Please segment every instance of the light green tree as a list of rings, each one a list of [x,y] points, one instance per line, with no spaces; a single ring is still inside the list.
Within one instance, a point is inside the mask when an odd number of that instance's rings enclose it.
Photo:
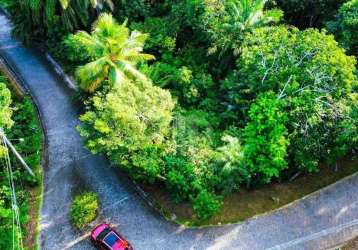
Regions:
[[[0,128],[10,128],[13,123],[13,121],[11,119],[12,111],[10,107],[11,101],[11,94],[9,90],[6,86],[5,84],[0,82]]]
[[[79,85],[84,91],[93,92],[108,79],[111,84],[122,83],[129,79],[134,80],[146,80],[145,75],[140,72],[135,66],[140,62],[154,59],[153,55],[142,53],[143,47],[148,35],[135,31],[130,32],[125,23],[118,25],[111,15],[106,13],[101,15],[94,24],[91,34],[84,31],[79,31],[76,35],[71,35],[67,38],[66,43],[69,47],[73,46],[82,47],[87,53],[91,62],[78,68],[76,72],[76,77]]]
[[[82,122],[79,128],[80,133],[86,140],[87,147],[94,153],[100,152],[105,153],[117,164],[122,167],[126,167],[128,171],[133,173],[138,171],[144,173],[152,172],[153,165],[148,163],[148,169],[144,168],[144,161],[139,164],[133,164],[129,161],[138,161],[140,155],[147,148],[160,147],[164,147],[167,136],[169,136],[169,129],[172,118],[172,110],[174,107],[174,103],[169,92],[153,85],[148,81],[135,82],[127,80],[121,83],[116,85],[106,94],[99,92],[91,98],[92,105],[89,107],[87,112],[80,118]],[[137,165],[139,169],[133,169]]]

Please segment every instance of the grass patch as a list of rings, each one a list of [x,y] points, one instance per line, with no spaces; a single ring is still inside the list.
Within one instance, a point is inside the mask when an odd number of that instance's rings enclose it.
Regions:
[[[290,182],[274,183],[255,190],[249,190],[243,189],[226,197],[221,211],[216,215],[209,219],[201,221],[197,219],[192,208],[191,204],[187,203],[177,204],[172,201],[169,194],[163,188],[151,186],[145,186],[143,187],[162,207],[167,215],[175,214],[177,222],[189,226],[196,226],[213,225],[231,223],[242,221],[257,215],[265,213],[279,208],[333,183],[358,171],[358,159],[348,159],[340,161],[338,170],[336,171],[332,168],[324,166],[320,166],[320,172],[303,175]]]
[[[85,192],[81,194],[76,196],[71,206],[70,214],[71,220],[74,226],[79,229],[82,229],[91,222],[97,217],[97,215],[99,204],[98,197],[95,193],[91,192]]]

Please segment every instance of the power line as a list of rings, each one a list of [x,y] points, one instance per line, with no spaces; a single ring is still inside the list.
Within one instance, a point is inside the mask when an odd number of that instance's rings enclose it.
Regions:
[[[1,127],[0,130],[0,136],[2,137],[4,144],[5,144],[9,147],[16,157],[20,162],[23,166],[29,173],[32,177],[36,177],[35,176],[33,172],[30,167],[29,167],[21,156],[17,151],[16,149],[12,144],[7,138],[3,129]]]
[[[24,250],[23,245],[22,232],[20,218],[19,208],[17,204],[16,190],[15,187],[11,162],[8,148],[8,143],[6,143],[6,138],[4,134],[1,129],[0,134],[1,141],[6,150],[5,151],[5,159],[4,159],[7,170],[9,187],[11,192],[11,204],[12,214],[13,242],[13,250],[15,250],[16,243],[18,243],[18,248],[22,250],[23,248]]]

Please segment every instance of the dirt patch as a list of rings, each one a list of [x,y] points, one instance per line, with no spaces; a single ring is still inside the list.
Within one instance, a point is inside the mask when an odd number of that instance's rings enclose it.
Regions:
[[[29,204],[28,213],[28,217],[29,219],[25,226],[26,232],[26,234],[23,240],[24,240],[24,245],[26,249],[37,249],[37,238],[39,229],[38,225],[39,221],[39,212],[41,201],[41,197],[42,195],[41,190],[41,186],[30,189],[29,192],[28,202]]]
[[[357,237],[347,243],[340,249],[342,250],[357,250],[358,248],[358,235]]]

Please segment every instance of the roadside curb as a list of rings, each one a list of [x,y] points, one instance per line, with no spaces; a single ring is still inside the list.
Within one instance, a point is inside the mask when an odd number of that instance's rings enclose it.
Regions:
[[[65,72],[61,66],[48,52],[44,51],[46,59],[52,67],[52,68],[61,79],[62,80],[66,83],[67,87],[71,89],[76,91],[78,89],[76,84],[74,80],[72,80],[70,76],[67,74]]]

